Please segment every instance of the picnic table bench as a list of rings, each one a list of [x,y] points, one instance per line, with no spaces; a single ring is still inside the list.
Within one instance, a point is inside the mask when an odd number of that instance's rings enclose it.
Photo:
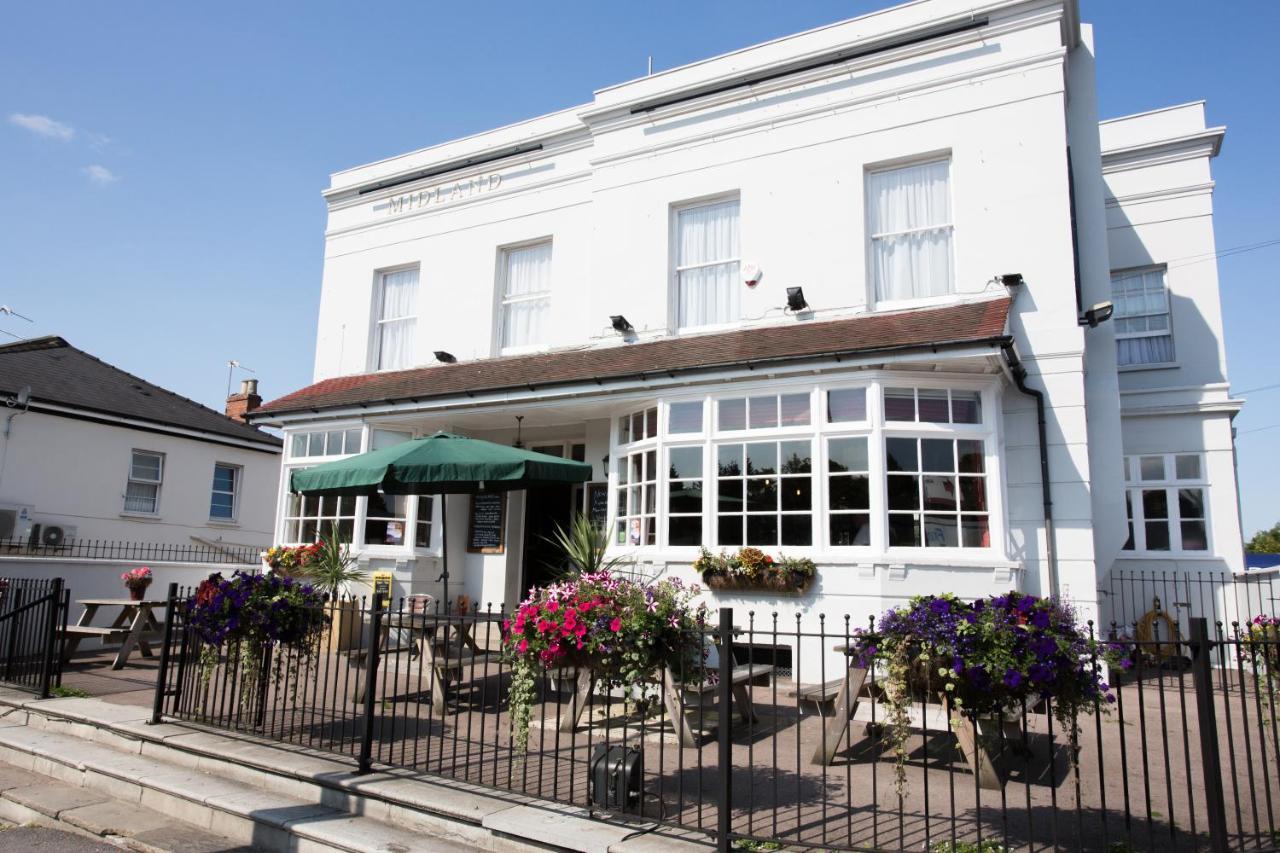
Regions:
[[[683,747],[696,747],[698,743],[685,712],[687,698],[697,698],[700,703],[704,696],[718,689],[714,666],[709,664],[703,667],[704,677],[700,679],[680,681],[670,669],[665,667],[661,673],[661,696],[668,715],[675,729],[679,744]],[[750,724],[758,721],[750,695],[749,687],[759,679],[766,679],[773,674],[775,666],[749,663],[734,666],[730,679],[734,704],[743,723]],[[557,671],[563,678],[571,673],[576,685],[567,713],[561,716],[558,728],[561,732],[572,733],[578,728],[598,680],[596,674],[590,668],[571,669],[567,668]]]
[[[65,663],[77,650],[81,641],[88,638],[98,638],[105,644],[121,644],[111,668],[117,670],[123,668],[136,647],[144,657],[149,658],[153,656],[148,639],[158,639],[164,625],[155,619],[154,609],[167,607],[167,600],[99,599],[85,599],[76,601],[85,607],[75,625],[68,626],[61,632],[63,640],[62,659]],[[91,623],[101,607],[119,607],[120,611],[109,626],[95,626]]]
[[[849,721],[878,722],[867,708],[862,714],[859,707],[864,700],[877,701],[868,682],[869,670],[859,664],[850,645],[842,644],[834,647],[834,651],[844,653],[848,662],[843,678],[794,689],[790,694],[802,701],[814,701],[822,714],[826,705],[832,704],[821,737],[812,757],[813,764],[830,765],[849,733]],[[945,696],[940,691],[938,703],[920,702],[907,709],[911,727],[940,731],[949,730],[955,735],[965,760],[973,770],[982,789],[1001,790],[1003,782],[986,747],[978,741],[982,720],[975,725],[967,724],[949,707]],[[1006,716],[999,722],[1007,737],[1020,740],[1021,730],[1018,718]]]

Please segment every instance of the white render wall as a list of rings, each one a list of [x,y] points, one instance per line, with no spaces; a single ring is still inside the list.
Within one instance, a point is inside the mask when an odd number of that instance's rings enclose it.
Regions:
[[[87,421],[30,411],[15,418],[0,477],[0,504],[32,505],[36,522],[76,527],[75,538],[192,546],[192,537],[265,547],[271,543],[278,485],[279,454],[266,447],[266,452],[163,433]],[[134,448],[166,454],[157,516],[153,517],[124,513],[124,494]],[[209,515],[214,463],[243,466],[239,497],[235,524],[211,521]]]

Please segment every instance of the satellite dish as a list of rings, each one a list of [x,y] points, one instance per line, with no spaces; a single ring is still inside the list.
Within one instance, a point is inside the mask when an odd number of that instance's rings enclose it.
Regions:
[[[750,263],[746,263],[741,270],[746,287],[753,288],[759,283],[763,275],[763,272],[758,264]]]

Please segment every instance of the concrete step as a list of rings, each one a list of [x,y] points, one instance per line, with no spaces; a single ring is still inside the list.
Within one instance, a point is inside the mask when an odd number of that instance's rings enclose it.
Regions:
[[[111,817],[103,809],[84,813],[83,808],[117,802],[139,807],[140,833],[158,829],[142,819],[149,813],[178,821],[206,835],[222,837],[223,842],[262,850],[313,853],[408,853],[412,851],[473,851],[477,848],[448,838],[428,837],[399,827],[155,757],[126,752],[101,743],[27,724],[0,726],[0,761],[12,766],[17,774],[37,774],[55,781],[25,788],[17,786],[3,793],[2,799],[89,831],[93,825],[110,830]]]
[[[42,732],[81,739],[86,745],[106,748],[118,755],[162,760],[187,772],[208,773],[217,779],[358,818],[370,818],[419,839],[409,850],[444,850],[443,841],[498,853],[519,853],[550,848],[595,853],[644,853],[658,849],[675,853],[707,853],[713,846],[704,834],[661,826],[612,823],[586,817],[585,811],[404,769],[383,768],[369,775],[354,775],[352,760],[235,734],[171,724],[149,725],[145,709],[86,698],[36,700],[0,689],[0,757],[3,761],[5,725],[25,725]],[[259,808],[262,817],[288,819],[291,813]],[[211,794],[220,807],[231,807],[238,801]],[[333,821],[309,821],[296,827],[299,831],[319,822],[339,826]],[[430,837],[431,843],[423,848],[422,839]],[[98,773],[94,758],[87,762]]]
[[[45,826],[105,841],[112,846],[148,853],[253,853],[255,848],[175,820],[159,812],[98,792],[75,786],[5,764],[0,764],[0,819],[16,824]],[[0,848],[16,842],[15,837],[6,833],[0,840]]]

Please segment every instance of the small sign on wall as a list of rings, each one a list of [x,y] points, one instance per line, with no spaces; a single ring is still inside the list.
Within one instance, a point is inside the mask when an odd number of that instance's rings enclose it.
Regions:
[[[375,596],[380,594],[384,596],[390,597],[392,588],[393,573],[385,571],[374,572],[371,576],[372,589]]]
[[[504,553],[504,536],[506,497],[505,493],[478,493],[471,496],[471,507],[467,549],[470,553],[499,554]]]

